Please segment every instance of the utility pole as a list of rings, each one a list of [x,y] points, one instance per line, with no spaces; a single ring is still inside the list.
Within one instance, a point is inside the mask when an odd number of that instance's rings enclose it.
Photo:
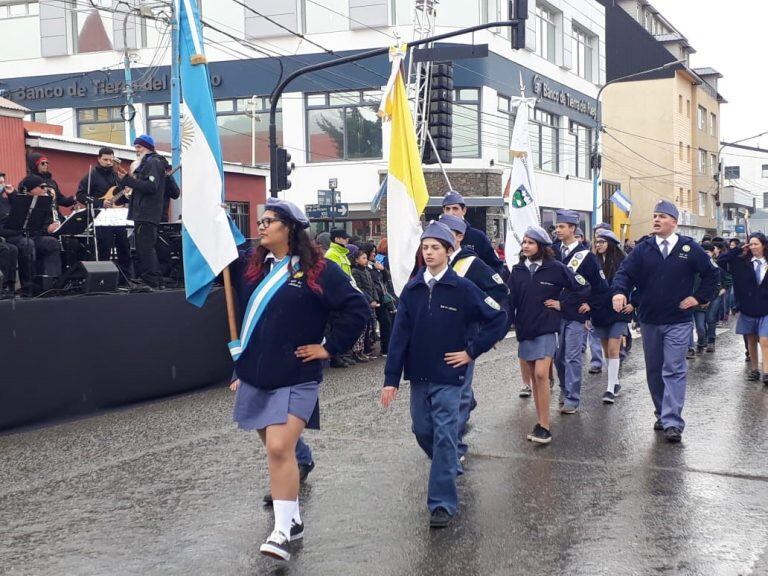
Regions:
[[[128,44],[127,25],[128,19],[132,12],[127,10],[123,19],[123,40],[125,89],[126,101],[126,109],[123,115],[124,119],[128,121],[129,125],[129,138],[132,145],[136,137],[134,118],[135,118],[135,108],[133,102],[133,91],[130,55],[128,49]]]

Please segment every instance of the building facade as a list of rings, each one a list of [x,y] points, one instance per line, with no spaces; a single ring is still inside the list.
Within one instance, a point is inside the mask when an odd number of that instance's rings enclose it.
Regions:
[[[551,224],[554,209],[566,207],[582,212],[586,228],[591,228],[592,195],[590,156],[596,122],[596,93],[606,76],[604,8],[597,0],[530,0],[525,50],[511,50],[508,29],[499,29],[456,38],[455,43],[489,44],[489,57],[454,61],[453,162],[447,166],[449,180],[466,195],[478,197],[470,217],[474,225],[488,229],[501,242],[504,228],[501,195],[510,166],[509,143],[515,113],[509,99],[520,94],[521,77],[528,95],[540,98],[529,119],[543,224]],[[5,97],[32,110],[28,119],[62,125],[64,136],[128,144],[129,125],[120,116],[126,100],[122,50],[126,44],[132,64],[136,132],[150,132],[165,150],[170,144],[169,33],[162,6],[142,0],[69,0],[53,2],[0,2],[0,34],[8,31],[11,49],[0,53],[0,90]],[[279,3],[269,0],[200,0],[206,45],[225,160],[263,167],[268,161],[267,98],[281,75],[305,65],[372,48],[394,44],[398,36],[406,41],[413,37],[414,0],[289,0]],[[376,112],[390,65],[383,56],[297,78],[283,95],[278,112],[278,141],[289,150],[296,165],[286,197],[306,206],[317,202],[317,190],[327,188],[329,179],[337,179],[342,202],[351,210],[343,220],[351,233],[375,239],[383,234],[380,215],[370,212],[370,202],[377,191],[389,143]],[[438,5],[434,33],[507,18],[508,2],[500,0],[441,0]],[[429,176],[435,169],[427,167],[430,194],[436,198],[447,186],[445,179]],[[126,13],[123,6],[130,3],[137,11]]]
[[[633,203],[629,218],[614,206],[608,213],[614,227],[625,237],[637,238],[651,231],[653,205],[661,199],[673,201],[681,210],[679,225],[682,233],[696,238],[715,233],[718,227],[717,182],[720,124],[720,107],[725,101],[719,93],[717,83],[721,75],[711,68],[694,69],[689,66],[689,57],[694,51],[684,36],[645,0],[630,0],[611,2],[605,0],[608,49],[607,61],[608,81],[616,81],[605,89],[602,96],[604,133],[602,162],[604,186],[604,205],[609,205],[609,193],[619,188]],[[622,77],[658,68],[679,60],[681,64],[627,81],[620,81]]]

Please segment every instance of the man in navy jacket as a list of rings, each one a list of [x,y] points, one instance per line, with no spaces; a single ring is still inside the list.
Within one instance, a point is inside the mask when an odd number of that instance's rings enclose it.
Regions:
[[[402,372],[411,383],[411,405],[412,429],[420,447],[432,460],[428,489],[428,507],[430,511],[430,528],[442,528],[448,525],[458,509],[458,494],[456,484],[458,469],[458,426],[460,397],[468,365],[503,337],[507,324],[506,315],[495,300],[486,295],[470,281],[459,276],[449,265],[448,258],[453,251],[454,235],[445,224],[432,221],[422,235],[421,251],[426,265],[402,290],[391,337],[380,401],[385,408],[396,398]]]
[[[492,269],[497,273],[502,273],[504,267],[502,262],[498,257],[487,235],[482,231],[472,227],[467,223],[467,227],[461,245],[463,248],[467,248],[471,250],[478,256]],[[445,194],[442,203],[443,213],[452,215],[460,218],[465,219],[467,211],[465,201],[462,195],[456,191],[450,191]]]
[[[685,358],[691,336],[693,309],[710,301],[715,297],[719,270],[704,251],[692,238],[676,234],[679,211],[676,206],[663,199],[655,205],[653,217],[653,236],[639,243],[622,263],[613,281],[613,308],[618,312],[623,310],[633,289],[637,288],[636,296],[644,349],[647,379],[657,418],[654,429],[663,431],[668,442],[680,442],[685,423],[681,415],[685,400],[687,369]],[[694,280],[698,274],[702,280],[694,293]]]
[[[557,220],[556,231],[559,241],[559,258],[574,274],[579,284],[590,286],[590,299],[586,303],[581,295],[566,291],[560,300],[562,318],[560,334],[560,343],[555,360],[563,403],[560,413],[573,415],[579,408],[583,364],[582,357],[587,335],[585,323],[590,317],[590,312],[595,303],[599,303],[609,289],[596,256],[576,236],[579,219],[579,213],[569,210],[557,210],[556,215]]]

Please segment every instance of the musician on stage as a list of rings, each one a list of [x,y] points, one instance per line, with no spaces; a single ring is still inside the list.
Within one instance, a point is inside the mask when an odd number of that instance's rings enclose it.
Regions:
[[[19,253],[18,249],[15,245],[8,243],[1,233],[2,229],[0,227],[0,281],[3,283],[0,286],[0,299],[14,296]],[[8,195],[13,194],[15,190],[12,185],[7,185],[5,181],[5,173],[0,172],[0,222],[3,222],[7,217],[10,210]]]
[[[133,191],[130,198],[128,218],[135,223],[134,233],[137,259],[136,276],[153,289],[160,287],[161,279],[156,251],[158,225],[161,219],[165,193],[166,161],[155,152],[154,139],[148,135],[140,135],[133,142],[140,163],[130,174],[120,168],[118,170],[122,185],[131,187]]]
[[[36,196],[53,196],[56,192],[49,188],[45,180],[38,175],[28,175],[20,184],[18,192],[10,192],[0,195],[0,236],[4,237],[7,243],[14,245],[18,250],[19,274],[23,288],[31,283],[35,272],[56,278],[61,275],[61,247],[59,241],[52,235],[60,227],[60,223],[50,213],[39,228],[29,230],[29,238],[25,237],[24,232],[20,230],[9,229],[5,227],[6,222],[10,213],[10,198],[15,194],[26,194]]]
[[[33,152],[28,155],[28,175],[36,175],[40,177],[44,180],[47,187],[55,193],[54,200],[58,215],[59,223],[65,219],[59,210],[63,207],[72,207],[75,203],[75,198],[71,196],[67,196],[62,193],[58,184],[52,175],[48,158],[41,154]],[[21,184],[17,187],[21,190]]]
[[[120,161],[116,162],[113,149],[104,147],[99,150],[96,165],[85,174],[79,183],[76,196],[78,202],[85,205],[93,203],[94,210],[109,209],[115,206],[124,206],[129,201],[123,196],[114,202],[104,198],[111,190],[113,195],[118,195],[123,189],[116,168]],[[118,265],[126,278],[130,275],[131,265],[131,253],[126,226],[96,226],[95,233],[98,248],[99,260],[105,261],[110,260],[112,250],[116,247]]]

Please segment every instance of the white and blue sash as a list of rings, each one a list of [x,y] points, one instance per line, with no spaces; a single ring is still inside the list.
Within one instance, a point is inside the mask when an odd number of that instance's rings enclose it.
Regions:
[[[253,332],[263,315],[272,298],[284,284],[286,279],[290,276],[291,271],[298,263],[300,259],[296,256],[284,258],[274,263],[270,272],[254,290],[246,308],[240,334],[240,338],[229,343],[228,345],[230,353],[236,362],[247,346]]]

